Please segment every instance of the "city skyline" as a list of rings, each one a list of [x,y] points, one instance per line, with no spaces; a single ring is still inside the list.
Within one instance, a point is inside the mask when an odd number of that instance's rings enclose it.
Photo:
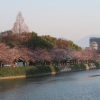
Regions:
[[[1,22],[0,27],[0,31],[5,31],[11,29],[12,29],[14,23],[16,19],[17,14],[21,11],[27,25],[28,25],[30,32],[33,31],[37,32],[39,36],[40,35],[50,35],[59,38],[63,38],[71,40],[78,40],[88,35],[96,34],[100,34],[100,28],[99,30],[100,24],[100,13],[99,15],[100,7],[100,2],[99,0],[93,1],[95,0],[86,0],[82,1],[78,0],[62,0],[64,1],[58,0],[49,0],[51,1],[43,0],[29,0],[31,1],[25,0],[16,0],[18,1],[12,0],[8,0],[10,1],[5,0],[1,0],[0,3],[0,15],[1,13],[0,22]]]

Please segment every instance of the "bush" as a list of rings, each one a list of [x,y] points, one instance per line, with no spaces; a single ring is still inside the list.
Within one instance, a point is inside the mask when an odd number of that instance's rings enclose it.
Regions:
[[[95,64],[96,68],[100,68],[100,62],[95,62]]]
[[[79,70],[80,69],[80,65],[78,64],[74,64],[73,69],[75,70]]]
[[[85,64],[80,64],[81,69],[83,70],[87,69],[86,68]]]
[[[75,70],[85,70],[86,68],[87,67],[83,64],[74,64],[72,69]]]

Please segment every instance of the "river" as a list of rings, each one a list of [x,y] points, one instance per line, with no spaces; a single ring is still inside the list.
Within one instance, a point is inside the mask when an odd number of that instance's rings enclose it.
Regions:
[[[75,72],[71,72],[63,73],[55,75],[39,77],[35,78],[19,79],[1,80],[0,83],[0,100],[100,100],[100,71],[98,68],[97,70],[81,71]]]

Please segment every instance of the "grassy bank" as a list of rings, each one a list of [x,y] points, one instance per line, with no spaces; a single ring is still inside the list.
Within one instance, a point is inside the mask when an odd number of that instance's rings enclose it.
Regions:
[[[20,76],[24,75],[27,76],[32,75],[36,75],[40,74],[47,73],[57,72],[58,71],[57,68],[56,68],[53,66],[28,66],[26,67],[22,67],[8,68],[0,68],[0,77],[4,77],[15,76]]]
[[[57,74],[55,73],[60,72],[58,68],[51,65],[49,66],[50,65],[46,66],[31,66],[21,67],[7,68],[0,68],[0,77],[15,77],[13,76],[17,77],[16,76],[20,77],[21,76],[26,77],[31,76],[35,75],[34,76],[42,75],[46,75],[50,73],[53,74]],[[75,71],[82,70],[86,70],[86,64],[74,64],[72,68],[71,67],[72,71],[75,70]],[[96,67],[96,68],[100,68],[100,62],[96,62],[94,63]]]

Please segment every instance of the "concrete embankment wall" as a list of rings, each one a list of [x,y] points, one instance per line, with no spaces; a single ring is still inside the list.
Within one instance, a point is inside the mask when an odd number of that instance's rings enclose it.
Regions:
[[[96,68],[100,68],[100,65],[98,65],[98,62],[96,62],[97,63],[97,65],[95,63],[88,63],[89,64],[59,65],[59,66],[56,66],[59,69],[60,72],[67,72],[67,71],[89,70],[89,69],[96,69]],[[97,65],[98,65],[98,66]]]

